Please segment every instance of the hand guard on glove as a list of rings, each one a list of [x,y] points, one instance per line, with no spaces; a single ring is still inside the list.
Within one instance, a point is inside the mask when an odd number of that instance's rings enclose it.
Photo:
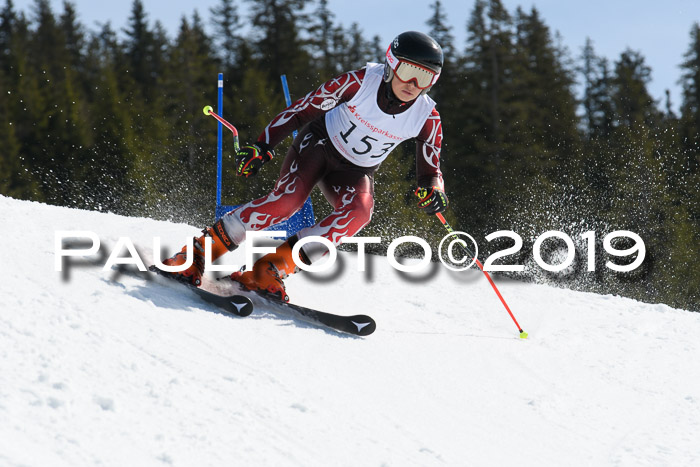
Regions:
[[[259,143],[254,144],[242,147],[235,155],[235,168],[237,176],[250,177],[256,175],[262,166],[273,158],[275,152]]]
[[[435,186],[430,187],[420,187],[416,189],[415,193],[419,198],[418,207],[424,211],[425,213],[430,215],[442,212],[447,209],[449,202],[444,190]]]

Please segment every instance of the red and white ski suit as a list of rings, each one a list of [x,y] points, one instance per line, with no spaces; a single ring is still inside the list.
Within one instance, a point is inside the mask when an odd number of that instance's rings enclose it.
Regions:
[[[279,179],[269,194],[239,207],[222,218],[227,231],[237,244],[244,242],[246,230],[262,230],[287,219],[300,209],[317,184],[335,211],[316,224],[300,230],[297,237],[322,236],[338,246],[342,237],[353,237],[371,220],[374,202],[374,175],[380,164],[397,144],[406,139],[415,138],[417,182],[419,186],[444,186],[440,168],[440,152],[442,139],[441,120],[432,100],[425,95],[407,103],[398,100],[386,89],[391,87],[380,78],[384,65],[368,64],[365,68],[345,73],[327,82],[290,106],[274,118],[257,140],[272,148],[294,131],[301,128],[283,162]],[[312,263],[327,251],[321,243],[305,244],[303,250]]]

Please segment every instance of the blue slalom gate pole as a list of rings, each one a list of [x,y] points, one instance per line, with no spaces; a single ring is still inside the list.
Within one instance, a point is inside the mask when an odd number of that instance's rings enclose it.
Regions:
[[[289,90],[287,81],[286,74],[281,74],[281,78],[283,89],[284,94],[287,107],[291,106],[292,103]],[[293,131],[293,137],[296,138],[297,134],[297,130]]]
[[[217,182],[216,205],[217,218],[218,218],[218,214],[221,204],[222,180],[222,170],[223,162],[222,164],[223,142],[223,126],[221,122],[218,122],[217,139]],[[217,112],[219,115],[223,115],[223,73],[218,73],[218,101]]]
[[[215,115],[210,105],[204,108],[204,114],[217,118],[218,123],[217,130],[217,184],[215,218],[218,219],[238,206],[222,205],[222,198],[223,146],[223,127],[225,126],[232,131],[234,140],[234,151],[239,151],[238,134],[236,128],[222,117],[223,113],[223,73],[218,73],[218,108]],[[285,221],[279,223],[268,228],[268,230],[285,230],[288,236],[293,235],[303,228],[315,224],[315,218],[310,196],[305,202],[301,210]],[[288,108],[291,104],[291,99],[285,75],[282,75],[282,81],[285,98]],[[297,133],[295,130],[294,136],[295,138]]]

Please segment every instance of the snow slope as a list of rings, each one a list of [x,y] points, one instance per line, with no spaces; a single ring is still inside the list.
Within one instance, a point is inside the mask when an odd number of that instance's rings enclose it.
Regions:
[[[687,466],[700,464],[700,314],[624,299],[501,280],[498,285],[530,339],[518,339],[517,330],[484,278],[478,272],[452,273],[441,266],[408,279],[390,267],[385,258],[369,257],[368,273],[357,273],[357,255],[342,253],[339,266],[330,277],[298,274],[287,281],[293,302],[345,314],[366,312],[376,319],[379,329],[367,338],[346,337],[259,310],[247,318],[230,318],[173,285],[146,282],[143,278],[102,270],[106,256],[68,268],[68,275],[55,271],[54,232],[60,230],[92,230],[99,236],[107,254],[120,237],[129,236],[135,244],[151,246],[153,237],[161,236],[170,252],[199,231],[196,227],[49,206],[0,197],[3,279],[0,283],[0,466],[141,465],[145,466],[294,465],[305,466],[560,465]],[[230,262],[244,262],[240,248]]]

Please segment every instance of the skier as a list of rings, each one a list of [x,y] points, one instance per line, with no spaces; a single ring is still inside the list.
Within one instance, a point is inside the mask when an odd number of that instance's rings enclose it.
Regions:
[[[282,280],[299,270],[295,263],[311,264],[326,253],[327,249],[320,242],[310,242],[301,247],[299,258],[292,258],[292,248],[299,239],[310,236],[321,236],[338,246],[342,237],[353,237],[369,222],[373,211],[374,174],[393,149],[404,140],[416,138],[417,186],[428,194],[419,201],[419,207],[429,214],[444,211],[448,204],[440,169],[441,121],[434,102],[426,94],[439,78],[443,62],[442,50],[437,42],[424,33],[409,31],[398,35],[388,47],[384,64],[369,63],[362,69],[347,72],[327,82],[277,115],[268,125],[254,144],[243,146],[235,156],[236,174],[247,178],[253,176],[274,157],[273,148],[295,130],[301,128],[283,162],[280,175],[273,190],[268,195],[243,205],[224,216],[194,241],[194,260],[192,266],[179,273],[171,273],[178,279],[199,286],[204,269],[204,241],[207,236],[212,238],[212,261],[233,250],[245,240],[247,231],[262,230],[287,219],[300,209],[314,187],[318,185],[335,211],[313,226],[305,228],[253,264],[253,270],[233,273],[231,278],[250,290],[265,291],[284,301],[290,300]],[[186,246],[163,264],[171,266],[183,265],[187,258]]]

